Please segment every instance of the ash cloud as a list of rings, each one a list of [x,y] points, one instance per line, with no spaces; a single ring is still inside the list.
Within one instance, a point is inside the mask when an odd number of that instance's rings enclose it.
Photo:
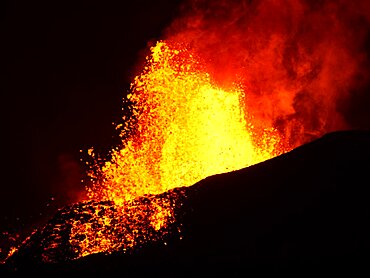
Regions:
[[[314,1],[276,0],[257,1],[196,0],[187,2],[182,6],[181,14],[166,31],[166,39],[184,43],[203,58],[208,71],[219,86],[227,87],[236,82],[241,83],[246,93],[246,109],[256,126],[263,128],[267,126],[275,126],[294,147],[332,130],[370,127],[369,114],[366,107],[370,104],[369,90],[370,86],[369,73],[370,3],[363,1]]]

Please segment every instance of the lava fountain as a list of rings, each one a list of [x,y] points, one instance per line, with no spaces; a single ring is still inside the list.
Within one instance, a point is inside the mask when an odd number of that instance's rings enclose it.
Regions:
[[[283,152],[278,133],[270,127],[256,133],[251,122],[247,121],[249,116],[244,108],[244,91],[239,88],[237,83],[233,88],[225,90],[214,85],[198,58],[189,50],[183,46],[168,42],[160,41],[152,49],[143,73],[136,77],[132,85],[132,93],[128,95],[128,100],[132,103],[133,119],[128,119],[121,135],[125,139],[135,125],[135,131],[131,138],[122,140],[122,147],[111,152],[112,159],[96,172],[90,172],[95,185],[89,189],[90,199],[113,200],[117,204],[147,194],[158,194],[180,186],[189,186],[208,176],[243,168],[269,158]]]
[[[178,204],[171,199],[179,197],[172,193],[165,198],[155,199],[147,204],[145,209],[135,201],[141,197],[155,195],[170,191],[175,188],[192,185],[208,176],[240,169],[262,161],[282,153],[287,150],[282,144],[278,133],[271,127],[267,127],[263,130],[255,130],[252,122],[247,121],[253,118],[244,110],[244,92],[237,83],[227,91],[213,84],[200,59],[185,46],[174,42],[159,41],[152,49],[142,73],[135,78],[131,86],[131,92],[127,97],[132,113],[132,118],[124,118],[124,126],[121,134],[122,146],[112,150],[110,159],[100,168],[98,159],[92,166],[90,174],[93,186],[88,188],[88,195],[91,200],[106,201],[113,201],[116,208],[115,212],[122,220],[118,226],[121,234],[123,227],[132,226],[120,236],[114,233],[102,232],[111,226],[111,215],[105,216],[100,208],[92,213],[97,216],[94,221],[99,223],[99,229],[93,229],[91,223],[73,222],[70,243],[74,246],[78,257],[99,252],[110,252],[122,249],[128,250],[147,240],[158,240],[165,233],[168,225],[176,221],[173,210]],[[146,219],[147,225],[143,225],[143,221],[136,221],[131,225],[127,219],[129,212],[134,219]],[[88,153],[93,157],[98,157],[91,148]]]

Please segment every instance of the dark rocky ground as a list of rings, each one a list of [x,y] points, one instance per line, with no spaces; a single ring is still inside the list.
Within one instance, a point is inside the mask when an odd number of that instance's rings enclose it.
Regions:
[[[18,253],[0,267],[0,274],[34,274],[39,275],[64,276],[72,274],[87,275],[95,274],[125,277],[237,277],[259,274],[291,274],[298,277],[317,275],[369,275],[370,255],[370,176],[370,131],[338,131],[326,135],[312,142],[297,148],[286,154],[253,166],[234,172],[209,177],[190,187],[183,190],[185,195],[183,205],[176,210],[178,222],[182,224],[182,240],[176,232],[166,238],[166,245],[161,241],[147,243],[131,253],[117,252],[110,254],[95,254],[76,260],[61,260],[57,263],[44,263],[40,261],[40,243],[47,234],[37,233],[33,236],[26,247],[20,248]],[[60,212],[48,224],[60,221]]]

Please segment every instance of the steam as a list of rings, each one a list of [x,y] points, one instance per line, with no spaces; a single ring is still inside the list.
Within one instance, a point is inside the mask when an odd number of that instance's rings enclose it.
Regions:
[[[193,0],[183,6],[182,13],[166,31],[166,39],[186,43],[203,58],[208,70],[215,83],[225,88],[236,82],[241,83],[246,93],[246,109],[258,127],[275,126],[293,146],[301,144],[326,132],[350,127],[350,122],[346,113],[352,109],[348,104],[355,93],[363,94],[368,82],[368,56],[366,45],[370,28],[370,4],[365,1],[317,1],[289,0],[266,0],[262,1],[232,0]]]
[[[78,160],[70,154],[66,153],[61,153],[57,159],[58,172],[54,184],[54,192],[57,197],[56,202],[59,206],[64,206],[68,204],[79,202],[86,199],[86,192],[82,182],[80,181],[84,178],[83,171],[84,169],[82,168],[79,160]]]

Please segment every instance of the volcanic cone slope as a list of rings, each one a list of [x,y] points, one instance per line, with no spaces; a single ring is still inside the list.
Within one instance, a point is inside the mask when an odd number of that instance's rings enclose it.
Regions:
[[[368,268],[370,245],[370,204],[369,200],[370,146],[370,131],[339,131],[331,133],[295,149],[290,152],[259,164],[241,170],[209,177],[190,187],[173,189],[181,204],[175,208],[175,222],[170,225],[168,234],[159,240],[146,242],[130,252],[118,251],[111,253],[98,253],[74,260],[68,240],[70,228],[62,225],[70,218],[81,217],[80,209],[86,210],[90,206],[102,206],[114,212],[113,204],[98,202],[83,203],[64,208],[44,227],[35,233],[30,238],[6,263],[4,271],[64,274],[73,273],[118,273],[126,277],[146,276],[179,277],[209,276],[223,274],[227,277],[236,277],[255,273],[290,272],[300,275],[309,273],[314,274],[318,271],[329,274],[369,272]],[[56,225],[61,225],[57,246],[51,253],[55,262],[43,262],[44,246],[48,240],[57,240],[50,235]],[[161,198],[168,193],[152,197]]]

